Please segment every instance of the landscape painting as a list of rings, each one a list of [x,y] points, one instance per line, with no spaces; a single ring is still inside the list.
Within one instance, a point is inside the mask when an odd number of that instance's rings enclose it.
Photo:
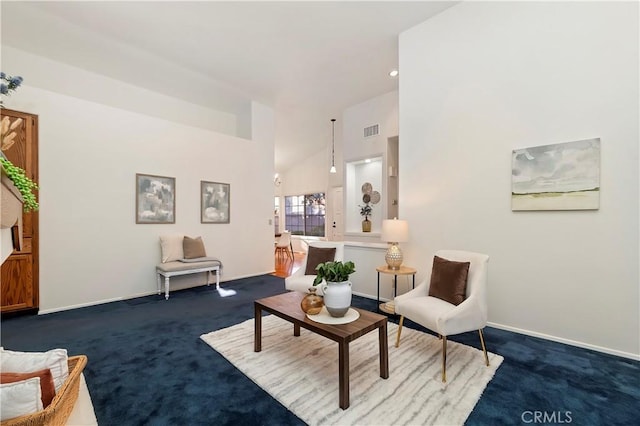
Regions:
[[[599,208],[600,174],[600,138],[591,139],[512,150],[512,211],[543,210],[595,210]]]

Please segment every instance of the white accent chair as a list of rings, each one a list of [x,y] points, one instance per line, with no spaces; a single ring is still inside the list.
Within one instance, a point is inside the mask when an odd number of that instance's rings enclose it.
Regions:
[[[486,295],[489,255],[464,251],[448,250],[441,250],[435,253],[438,257],[459,262],[470,262],[467,279],[466,298],[461,304],[455,305],[435,297],[429,296],[429,290],[431,279],[431,271],[427,278],[414,289],[402,295],[395,297],[395,311],[400,317],[395,347],[399,346],[402,327],[405,317],[439,334],[443,344],[442,349],[442,382],[446,382],[446,354],[447,336],[472,331],[478,330],[486,364],[489,367],[489,363],[482,330],[486,326],[488,314]]]
[[[307,293],[309,288],[313,286],[313,282],[316,278],[316,274],[310,275],[305,275],[307,265],[307,261],[309,257],[307,253],[303,265],[290,276],[285,279],[285,289],[292,291],[297,291]],[[309,247],[328,248],[336,248],[334,260],[337,261],[343,261],[344,257],[344,245],[342,242],[322,241],[313,241],[309,243]],[[322,288],[318,284],[316,294],[323,295]]]

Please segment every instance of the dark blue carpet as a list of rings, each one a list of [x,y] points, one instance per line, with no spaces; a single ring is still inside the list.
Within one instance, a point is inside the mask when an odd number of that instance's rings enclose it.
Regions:
[[[11,350],[42,351],[57,347],[67,348],[70,354],[86,354],[89,360],[85,373],[99,425],[296,425],[304,423],[242,374],[221,356],[198,338],[201,334],[233,325],[253,317],[253,300],[284,292],[284,279],[267,275],[224,283],[224,287],[236,289],[238,295],[221,298],[213,287],[202,287],[172,292],[168,302],[161,296],[151,296],[40,316],[27,316],[2,319],[2,346]],[[468,425],[525,424],[636,425],[640,414],[640,363],[621,358],[491,328],[487,328],[485,334],[488,350],[503,356],[505,360],[467,421]],[[456,341],[479,348],[477,332],[450,337]],[[355,296],[352,305],[374,311],[375,301]],[[408,320],[406,326],[418,328]]]

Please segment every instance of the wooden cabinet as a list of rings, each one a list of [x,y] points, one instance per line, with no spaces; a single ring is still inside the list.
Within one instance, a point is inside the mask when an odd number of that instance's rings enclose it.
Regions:
[[[21,250],[23,242],[22,234],[23,199],[19,190],[5,172],[5,167],[0,167],[1,182],[0,183],[0,266],[14,250]]]
[[[38,228],[38,212],[22,213],[22,244],[19,250],[14,250],[5,260],[2,264],[0,272],[0,309],[2,313],[22,311],[37,311],[39,307],[39,286],[38,257],[39,251]],[[16,129],[17,135],[15,144],[3,152],[8,159],[15,165],[24,169],[29,177],[38,183],[38,119],[36,115],[5,109],[0,109],[0,116],[9,116],[12,122],[18,118],[22,118],[22,123]]]

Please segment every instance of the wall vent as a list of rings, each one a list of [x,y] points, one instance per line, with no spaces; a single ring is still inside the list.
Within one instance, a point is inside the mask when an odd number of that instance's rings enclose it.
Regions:
[[[366,138],[378,135],[379,133],[379,126],[380,125],[377,124],[367,127],[364,128],[364,138]]]

